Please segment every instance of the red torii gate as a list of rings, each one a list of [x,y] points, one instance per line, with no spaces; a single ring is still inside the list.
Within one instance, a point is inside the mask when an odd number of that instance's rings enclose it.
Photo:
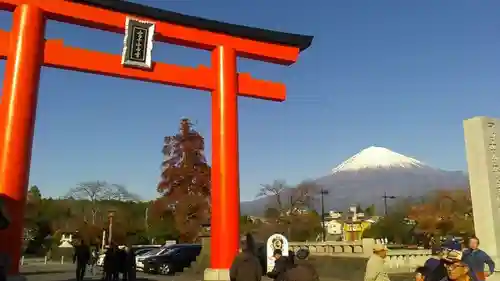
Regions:
[[[12,222],[8,229],[0,232],[0,252],[8,253],[12,258],[11,274],[18,274],[25,202],[29,174],[40,70],[42,66],[152,82],[207,91],[212,93],[212,197],[211,246],[213,253],[211,257],[211,268],[217,270],[228,269],[239,248],[239,179],[237,95],[277,101],[285,101],[286,91],[284,84],[254,79],[248,73],[238,73],[236,63],[237,56],[278,64],[289,65],[297,61],[300,52],[310,46],[313,37],[279,32],[224,23],[176,13],[120,0],[0,0],[0,10],[13,11],[13,23],[11,32],[0,30],[0,59],[7,59],[0,109],[0,196],[4,197]],[[152,32],[156,41],[211,51],[213,65],[194,68],[158,62],[151,62],[148,70],[129,68],[122,64],[122,56],[67,46],[59,39],[45,39],[45,25],[47,19],[118,33],[125,33],[129,16],[138,22],[146,22],[154,25]]]

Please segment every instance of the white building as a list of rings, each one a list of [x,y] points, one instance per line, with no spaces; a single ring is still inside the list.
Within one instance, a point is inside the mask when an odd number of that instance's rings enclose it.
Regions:
[[[331,219],[333,220],[325,221],[325,228],[328,235],[342,235],[343,231],[343,226],[342,222],[338,221],[339,220]]]
[[[327,235],[327,240],[334,240],[332,241],[338,240],[342,237],[343,231],[342,212],[334,211],[329,211],[328,214],[325,214],[325,226],[324,224],[325,231]]]
[[[336,219],[340,219],[342,217],[342,213],[337,211],[329,211],[328,216],[327,214],[327,218]]]

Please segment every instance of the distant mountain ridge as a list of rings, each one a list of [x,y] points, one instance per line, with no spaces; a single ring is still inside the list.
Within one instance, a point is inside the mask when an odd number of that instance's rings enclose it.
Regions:
[[[468,185],[468,176],[462,171],[447,171],[431,167],[424,163],[415,159],[392,151],[386,148],[372,146],[359,152],[332,169],[332,173],[323,177],[316,179],[315,183],[327,190],[330,194],[325,196],[325,209],[346,210],[350,205],[359,203],[363,206],[375,204],[377,210],[383,211],[383,196],[385,191],[388,195],[404,198],[409,197],[420,197],[432,191],[437,190],[466,189]],[[271,202],[269,198],[260,198],[253,201],[241,203],[241,214],[256,215],[262,215],[264,211]],[[320,209],[319,200],[316,200],[316,210]]]

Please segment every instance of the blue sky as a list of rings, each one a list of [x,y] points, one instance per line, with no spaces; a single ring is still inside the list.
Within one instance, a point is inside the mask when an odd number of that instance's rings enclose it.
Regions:
[[[312,47],[302,54],[298,63],[289,68],[240,59],[239,69],[256,77],[285,82],[288,88],[288,99],[283,104],[240,97],[240,144],[241,200],[253,199],[261,183],[269,183],[276,179],[286,179],[290,184],[327,174],[329,170],[356,152],[371,145],[383,146],[444,169],[466,170],[462,123],[463,119],[478,115],[499,116],[500,86],[500,2],[494,0],[472,1],[458,0],[432,1],[315,1],[256,1],[194,1],[135,1],[179,12],[235,23],[315,36]],[[163,137],[176,132],[180,117],[188,117],[197,123],[197,128],[206,138],[210,156],[210,100],[209,93],[139,82],[43,68],[30,182],[39,185],[45,196],[60,196],[80,181],[101,180],[123,184],[146,199],[155,197],[162,158],[161,152]],[[48,26],[47,38],[63,38],[68,44],[117,54],[121,52],[122,37],[118,35],[52,22]],[[180,47],[155,44],[154,57],[160,61],[193,66],[209,63],[209,53]],[[0,28],[10,28],[11,15],[1,12]],[[4,62],[0,62],[0,73],[3,78]]]

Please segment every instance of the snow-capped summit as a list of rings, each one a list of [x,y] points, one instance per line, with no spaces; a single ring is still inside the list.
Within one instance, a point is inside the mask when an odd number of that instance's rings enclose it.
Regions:
[[[386,148],[381,147],[371,146],[361,151],[348,159],[333,169],[331,173],[335,173],[343,171],[355,171],[365,169],[372,169],[405,168],[423,168],[428,166],[426,164],[417,160],[392,151]]]
[[[382,147],[370,147],[363,150],[336,167],[333,172],[314,180],[315,184],[328,191],[329,195],[325,196],[324,207],[328,209],[346,210],[353,204],[358,203],[362,206],[368,206],[375,203],[375,210],[384,210],[385,206],[383,198],[384,194],[400,198],[419,198],[437,190],[467,190],[469,183],[467,175],[460,171],[448,171],[429,166],[415,159],[405,156]],[[270,196],[257,199],[250,202],[243,202],[240,209],[242,214],[261,216],[268,206],[276,202],[274,197]],[[386,203],[391,204],[398,202],[397,198]],[[316,210],[321,210],[322,206],[315,204]],[[287,197],[293,193],[287,193],[282,196]]]

